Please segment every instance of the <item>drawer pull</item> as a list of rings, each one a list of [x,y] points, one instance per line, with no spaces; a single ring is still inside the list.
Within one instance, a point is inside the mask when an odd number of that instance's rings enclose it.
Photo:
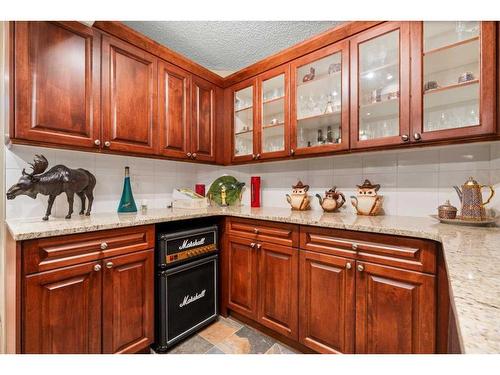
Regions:
[[[364,270],[364,266],[361,264],[360,263],[357,267],[357,268],[359,272],[363,272]]]
[[[358,245],[354,243],[352,245],[352,250],[356,250],[355,251],[358,249]]]
[[[259,229],[255,228],[254,227],[254,232],[255,234],[259,234]]]
[[[101,270],[101,266],[100,264],[96,264],[94,267],[94,271],[97,272]]]
[[[350,262],[349,261],[346,265],[346,269],[349,270],[353,267],[352,266]]]
[[[101,250],[106,250],[108,248],[108,244],[106,242],[102,242],[100,246]]]
[[[256,244],[257,243],[253,243],[253,242],[249,245],[253,248],[255,248]]]
[[[257,244],[257,249],[261,249],[262,245],[261,244]]]
[[[106,264],[106,268],[111,269],[112,268],[114,264],[111,262],[107,262]]]

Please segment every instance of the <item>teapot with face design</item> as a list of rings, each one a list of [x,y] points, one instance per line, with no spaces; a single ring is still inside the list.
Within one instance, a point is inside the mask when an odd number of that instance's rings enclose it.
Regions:
[[[292,210],[303,211],[310,209],[310,198],[307,192],[309,189],[309,185],[303,185],[302,181],[298,181],[298,183],[292,186],[292,194],[286,194],[287,201],[291,206]]]
[[[336,191],[336,185],[329,190],[325,192],[325,198],[321,197],[320,194],[316,194],[316,198],[317,197],[321,206],[325,212],[334,212],[340,208],[345,202],[345,196],[340,192]]]
[[[373,184],[366,178],[362,185],[357,185],[358,191],[357,196],[351,196],[351,202],[358,215],[377,216],[382,208],[383,196],[376,194],[380,188],[380,184]]]

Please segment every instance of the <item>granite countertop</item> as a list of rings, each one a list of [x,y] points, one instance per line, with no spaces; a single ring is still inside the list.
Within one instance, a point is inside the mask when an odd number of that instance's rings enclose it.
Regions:
[[[51,218],[47,223],[39,219],[15,219],[7,220],[7,225],[14,239],[18,241],[53,236],[85,232],[211,216],[230,216],[299,224],[407,236],[435,240],[442,244],[450,285],[450,297],[455,310],[462,346],[465,353],[500,353],[500,227],[478,228],[439,224],[433,218],[388,216],[368,217],[342,213],[332,213],[326,214],[320,211],[297,212],[282,208],[254,208],[246,207],[226,208],[211,207],[204,209],[195,210],[177,209],[151,209],[145,214],[94,214],[89,217],[75,217],[70,220]]]

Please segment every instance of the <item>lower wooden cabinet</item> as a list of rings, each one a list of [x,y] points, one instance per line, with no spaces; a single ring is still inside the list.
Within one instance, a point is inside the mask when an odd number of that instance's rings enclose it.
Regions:
[[[306,346],[321,353],[354,353],[354,319],[355,297],[355,276],[354,261],[341,257],[307,251],[300,251],[299,285],[300,295],[299,309],[300,313],[299,328],[299,341]]]
[[[399,269],[365,262],[357,262],[356,271],[356,353],[379,354],[390,354],[435,353],[436,311],[436,304],[435,277],[427,274]]]

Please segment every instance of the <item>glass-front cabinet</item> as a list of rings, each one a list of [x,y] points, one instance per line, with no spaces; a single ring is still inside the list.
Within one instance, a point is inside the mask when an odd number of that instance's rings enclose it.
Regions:
[[[258,116],[258,132],[259,136],[258,151],[256,155],[256,159],[276,158],[289,155],[289,141],[290,137],[289,132],[290,128],[289,119],[289,67],[287,65],[269,71],[258,77],[257,84],[259,95],[258,101],[259,105]]]
[[[412,22],[412,41],[415,45],[412,57],[412,141],[436,140],[493,133],[495,129],[494,111],[495,103],[495,27],[494,22],[459,21]]]
[[[243,161],[255,159],[256,140],[254,135],[255,125],[255,107],[254,102],[256,90],[255,80],[249,80],[241,83],[233,87],[233,136],[232,147],[233,153],[232,157],[233,161]]]
[[[347,149],[349,145],[349,108],[348,88],[349,70],[348,63],[349,59],[348,41],[343,41],[314,52],[296,60],[291,65],[291,80],[294,84],[291,95],[291,154],[295,155],[319,153],[338,150]]]
[[[410,60],[409,52],[410,48],[409,34],[410,26],[408,22],[388,22],[360,34],[351,40],[351,143],[351,148],[363,148],[404,143],[410,141],[409,132],[409,118],[410,88],[409,84]]]

